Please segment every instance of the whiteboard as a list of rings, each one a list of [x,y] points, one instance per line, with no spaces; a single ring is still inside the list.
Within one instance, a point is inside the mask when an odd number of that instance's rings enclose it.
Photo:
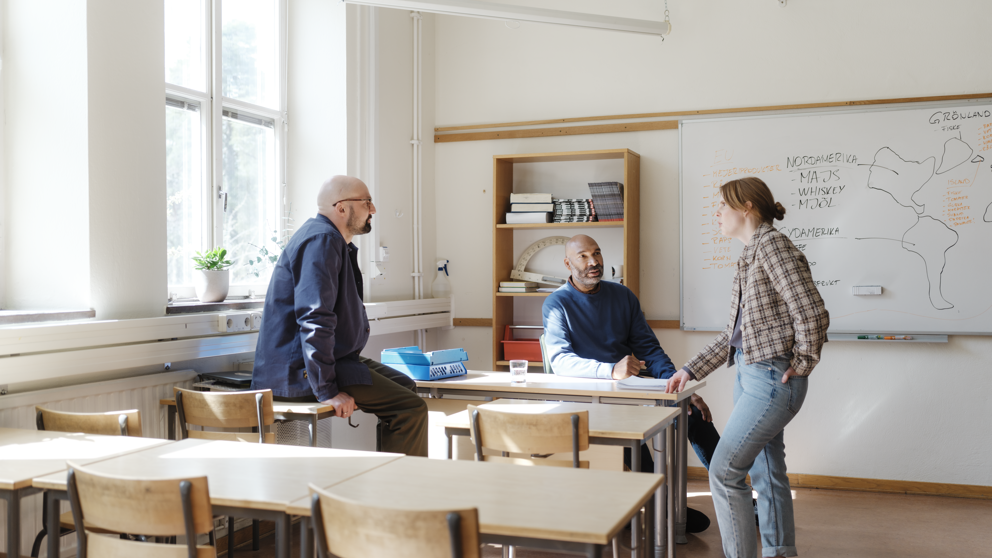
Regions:
[[[729,180],[746,176],[760,176],[787,210],[785,219],[774,223],[809,259],[813,277],[829,311],[832,333],[933,333],[992,334],[992,105],[962,104],[898,110],[869,110],[793,115],[682,121],[680,125],[681,237],[681,319],[683,330],[724,330],[729,320],[731,282],[743,244],[722,236],[713,213],[720,200],[719,186]],[[854,296],[852,286],[882,285],[881,296]]]

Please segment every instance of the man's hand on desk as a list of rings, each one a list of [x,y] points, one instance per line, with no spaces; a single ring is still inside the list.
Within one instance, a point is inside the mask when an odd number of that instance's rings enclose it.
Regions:
[[[339,394],[328,400],[320,402],[325,405],[332,405],[335,409],[335,416],[346,418],[350,417],[354,413],[356,406],[354,399],[348,394],[340,391]]]
[[[709,407],[701,397],[694,393],[690,395],[690,403],[696,407],[699,411],[703,420],[708,422],[712,422],[712,416]],[[692,414],[692,407],[690,406],[687,413]]]
[[[618,380],[633,376],[637,376],[646,362],[637,360],[633,355],[630,355],[625,357],[615,364],[613,368],[612,375],[613,379]]]

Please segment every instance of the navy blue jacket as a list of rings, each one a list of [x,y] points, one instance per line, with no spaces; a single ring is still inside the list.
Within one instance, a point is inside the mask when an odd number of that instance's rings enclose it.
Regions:
[[[337,395],[341,387],[358,384],[371,385],[371,375],[367,366],[357,359],[369,336],[369,324],[363,303],[363,283],[357,260],[357,246],[347,242],[327,217],[318,215],[306,221],[292,237],[279,258],[271,278],[265,300],[263,318],[255,354],[252,389],[270,389],[278,397],[303,397],[312,395],[322,402]]]

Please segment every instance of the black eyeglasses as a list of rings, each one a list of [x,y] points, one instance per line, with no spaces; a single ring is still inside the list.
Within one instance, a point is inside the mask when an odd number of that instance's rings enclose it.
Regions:
[[[371,206],[374,205],[371,198],[362,198],[360,199],[344,199],[334,203],[332,207],[340,203],[348,201],[354,201],[365,202],[367,209],[371,209]]]

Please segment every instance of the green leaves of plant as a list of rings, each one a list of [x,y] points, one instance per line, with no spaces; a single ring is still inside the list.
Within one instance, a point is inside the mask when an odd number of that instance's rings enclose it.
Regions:
[[[197,255],[192,258],[196,265],[194,269],[201,270],[222,270],[234,265],[232,261],[225,259],[227,253],[226,249],[219,248],[204,253],[196,252]]]

